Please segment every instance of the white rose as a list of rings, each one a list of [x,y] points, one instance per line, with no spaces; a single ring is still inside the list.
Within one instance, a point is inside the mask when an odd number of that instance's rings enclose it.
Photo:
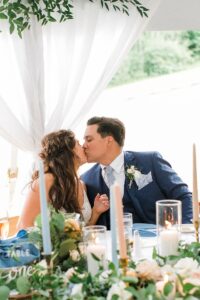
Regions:
[[[100,274],[99,279],[99,281],[103,283],[104,282],[109,278],[109,275],[113,272],[111,270],[107,270],[105,271],[104,271]]]
[[[199,272],[200,270],[198,262],[192,258],[190,258],[186,257],[188,258],[183,258],[178,261],[174,266],[175,272],[184,277],[185,277],[189,275],[193,272]]]
[[[163,279],[164,279],[166,275],[168,276],[168,280],[171,281],[176,281],[176,276],[177,278],[175,271],[173,267],[169,265],[166,265],[161,268],[161,272]]]
[[[149,280],[153,280],[155,281],[160,279],[161,277],[161,270],[156,261],[142,260],[144,261],[139,262],[136,268],[136,271],[138,275],[138,277]]]
[[[70,252],[70,256],[72,260],[76,262],[80,260],[80,255],[78,251],[76,250],[70,250],[72,251],[68,251]]]
[[[109,289],[108,294],[106,300],[111,300],[113,296],[114,295],[118,295],[120,300],[128,300],[132,298],[132,294],[129,292],[125,290],[126,286],[124,282],[120,281],[120,282],[113,284],[111,288]]]
[[[133,174],[133,172],[131,168],[130,168],[128,169],[127,170],[128,175],[129,174]]]
[[[131,171],[133,174],[137,171],[136,170],[134,166],[131,166]]]
[[[189,277],[183,280],[184,284],[187,283],[189,283],[195,286],[198,286],[199,288],[200,284],[200,279],[191,277]]]

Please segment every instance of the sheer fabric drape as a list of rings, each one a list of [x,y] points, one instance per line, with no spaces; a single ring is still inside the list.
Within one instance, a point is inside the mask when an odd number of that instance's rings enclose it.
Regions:
[[[20,149],[37,153],[42,136],[48,132],[62,128],[70,128],[74,130],[84,115],[90,108],[99,94],[106,86],[118,68],[122,60],[139,36],[152,16],[160,1],[143,1],[144,5],[150,8],[150,18],[141,18],[134,8],[130,6],[130,16],[112,11],[108,11],[100,7],[100,1],[92,4],[88,1],[77,0],[74,4],[74,19],[61,24],[54,23],[41,27],[33,18],[31,30],[24,32],[22,40],[16,35],[10,35],[5,29],[0,35],[0,64],[1,68],[0,77],[0,135]],[[6,27],[2,20],[2,26]]]

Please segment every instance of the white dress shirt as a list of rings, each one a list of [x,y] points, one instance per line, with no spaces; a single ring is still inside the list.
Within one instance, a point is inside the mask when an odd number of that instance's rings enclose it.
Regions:
[[[122,196],[123,198],[124,190],[125,175],[124,170],[124,154],[122,151],[111,163],[110,165],[113,169],[113,174],[116,180],[120,187]],[[105,170],[103,169],[107,166],[101,164],[102,171],[102,175],[105,182],[108,186],[107,182],[107,179],[105,175]]]

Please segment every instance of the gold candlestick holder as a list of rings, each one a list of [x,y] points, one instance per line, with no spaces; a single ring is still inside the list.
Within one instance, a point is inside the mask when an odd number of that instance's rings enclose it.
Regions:
[[[128,257],[124,258],[120,258],[120,267],[122,270],[123,275],[126,276],[127,272],[128,264]]]
[[[196,242],[199,242],[199,221],[194,221],[194,225],[195,231]]]
[[[18,175],[18,168],[12,169],[13,168],[8,168],[7,172],[9,181],[10,183],[12,180],[16,180]]]

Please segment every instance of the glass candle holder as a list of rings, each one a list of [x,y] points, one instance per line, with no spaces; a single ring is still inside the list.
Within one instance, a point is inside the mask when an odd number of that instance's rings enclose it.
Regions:
[[[123,215],[124,231],[127,247],[128,253],[128,255],[130,255],[132,250],[133,244],[132,228],[133,226],[133,218],[132,213],[128,213],[124,212]]]
[[[125,235],[126,239],[131,239],[132,237],[132,230],[133,220],[132,213],[123,213],[123,219],[124,227]]]
[[[176,255],[181,234],[181,218],[182,214],[181,207],[181,201],[175,200],[161,200],[156,202],[156,221],[157,227],[158,247],[158,251],[159,255],[163,256]]]
[[[107,249],[106,240],[106,227],[104,226],[97,225],[93,225],[91,226],[87,226],[83,228],[83,239],[85,244],[85,248],[87,260],[88,270],[92,275],[95,275],[98,271],[100,266],[102,266],[105,270],[106,260],[106,251],[107,253],[106,247]]]

